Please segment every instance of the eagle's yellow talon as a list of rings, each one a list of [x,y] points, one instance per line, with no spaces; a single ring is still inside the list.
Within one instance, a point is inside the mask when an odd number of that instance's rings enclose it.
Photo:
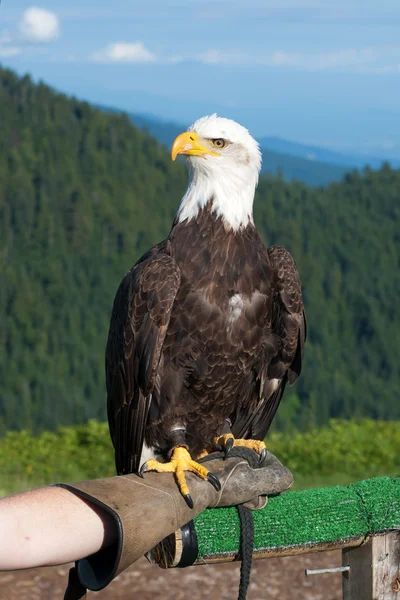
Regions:
[[[207,450],[203,450],[197,457],[197,460],[201,460],[200,459],[205,457],[208,456],[209,452]]]
[[[216,439],[216,443],[223,447],[223,448],[227,447],[229,448],[238,446],[245,447],[251,449],[260,454],[267,448],[264,442],[259,440],[245,439],[235,439],[233,435],[229,433],[220,436]]]
[[[174,466],[171,462],[163,463],[158,462],[157,460],[151,459],[145,462],[143,466],[145,468],[141,469],[141,473],[148,472],[146,471],[168,472],[173,472],[175,471]]]
[[[216,489],[220,490],[220,485],[218,479],[206,468],[192,459],[187,449],[183,447],[176,447],[173,452],[170,462],[164,463],[151,459],[144,463],[140,471],[141,475],[148,471],[155,471],[160,473],[167,472],[174,472],[178,486],[181,493],[184,497],[189,507],[193,509],[193,502],[186,482],[185,471],[193,472],[202,479],[210,482]]]

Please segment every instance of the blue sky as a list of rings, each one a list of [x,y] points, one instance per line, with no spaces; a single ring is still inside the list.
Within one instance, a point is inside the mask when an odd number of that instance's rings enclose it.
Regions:
[[[131,0],[40,0],[35,4],[21,0],[2,0],[0,7],[0,63],[22,73],[28,72],[61,90],[96,103],[113,106],[187,124],[199,116],[215,111],[247,125],[256,136],[272,135],[349,152],[368,153],[386,157],[400,157],[400,0],[222,0],[149,0],[142,2]]]

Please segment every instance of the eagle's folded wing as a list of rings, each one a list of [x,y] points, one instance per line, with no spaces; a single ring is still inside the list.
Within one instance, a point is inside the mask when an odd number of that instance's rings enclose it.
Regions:
[[[260,381],[260,401],[258,409],[253,414],[241,415],[234,423],[233,430],[236,437],[263,440],[269,428],[277,410],[285,389],[287,382],[291,385],[295,382],[301,372],[306,336],[306,320],[302,298],[301,284],[296,264],[290,253],[282,247],[273,246],[268,249],[271,269],[276,272],[277,280],[274,301],[272,327],[274,332],[280,339],[280,349],[277,355],[260,369],[259,377]]]
[[[157,370],[174,300],[180,283],[180,271],[174,260],[166,254],[161,253],[153,254],[134,266],[121,282],[114,302],[106,351],[106,381],[108,397],[107,406],[110,431],[115,450],[116,467],[118,474],[136,472],[139,467],[147,418],[157,374]]]

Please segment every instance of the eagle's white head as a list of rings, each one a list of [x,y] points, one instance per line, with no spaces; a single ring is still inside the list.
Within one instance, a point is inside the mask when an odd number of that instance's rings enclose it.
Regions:
[[[248,130],[234,121],[213,115],[200,118],[174,141],[171,152],[172,160],[179,154],[187,154],[190,170],[189,184],[178,211],[178,221],[195,218],[201,208],[212,200],[213,213],[218,217],[222,217],[227,228],[236,230],[253,222],[253,204],[255,191],[261,167],[261,154],[258,143],[253,139]]]

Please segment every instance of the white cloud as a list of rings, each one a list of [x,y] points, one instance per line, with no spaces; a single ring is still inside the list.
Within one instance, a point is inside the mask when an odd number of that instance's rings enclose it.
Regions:
[[[202,62],[206,64],[217,64],[221,63],[226,62],[225,58],[222,52],[215,49],[211,49],[200,55],[199,54],[199,58],[200,62]]]
[[[184,57],[180,55],[173,55],[171,56],[166,58],[165,61],[168,63],[173,64],[177,64],[183,62],[184,62]]]
[[[223,51],[216,49],[210,49],[195,58],[204,64],[225,65],[242,65],[263,66],[298,69],[311,71],[334,70],[338,71],[378,73],[393,73],[399,71],[400,47],[366,47],[364,48],[354,48],[342,49],[326,53],[313,53],[291,52],[278,50],[264,55],[252,53],[246,53],[235,50]]]
[[[247,55],[238,51],[222,51],[215,49],[210,49],[200,55],[196,58],[201,62],[205,64],[234,64],[236,65],[249,63],[251,58],[250,55]]]
[[[41,49],[32,45],[34,44],[50,42],[58,38],[60,33],[59,20],[56,14],[50,11],[36,7],[30,7],[23,12],[18,24],[18,28],[14,31],[3,31],[0,35],[0,57],[14,57],[25,51],[40,53]]]
[[[102,50],[93,53],[90,57],[91,60],[98,62],[141,63],[145,63],[154,62],[156,59],[155,55],[144,46],[142,42],[139,41],[134,43],[120,42],[110,44]]]
[[[21,48],[20,48],[16,46],[3,46],[5,47],[0,46],[0,58],[4,58],[13,57],[19,55],[21,52]]]
[[[0,58],[5,58],[17,56],[21,53],[21,48],[15,43],[11,34],[7,31],[3,31],[0,35]]]
[[[265,60],[265,64],[270,64],[280,66],[293,67],[308,70],[322,70],[340,68],[349,68],[374,62],[376,55],[372,48],[363,48],[359,49],[344,49],[329,53],[316,53],[312,54],[290,53],[279,51],[275,52]]]
[[[58,38],[60,34],[59,19],[55,13],[38,7],[30,7],[24,11],[19,26],[19,30],[24,40],[36,43],[49,42]]]

